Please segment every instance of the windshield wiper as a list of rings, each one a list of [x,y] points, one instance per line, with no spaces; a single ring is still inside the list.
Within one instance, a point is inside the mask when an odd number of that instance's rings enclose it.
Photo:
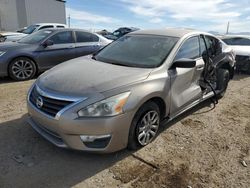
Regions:
[[[139,67],[137,65],[133,64],[125,64],[117,62],[107,62],[107,63],[120,66],[131,67]]]
[[[96,59],[95,60],[110,64],[121,66],[130,67],[138,67],[136,68],[141,67],[137,65],[139,64],[125,63],[127,62],[122,63],[118,61],[110,60],[105,58],[101,58],[97,56],[98,57],[92,57],[92,59]]]

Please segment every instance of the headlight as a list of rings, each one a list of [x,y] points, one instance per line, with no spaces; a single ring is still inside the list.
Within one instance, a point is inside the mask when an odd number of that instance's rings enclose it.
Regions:
[[[0,52],[0,57],[6,53],[7,52],[1,51]]]
[[[130,94],[130,92],[127,92],[114,96],[93,104],[79,111],[78,112],[78,116],[81,117],[93,117],[110,116],[114,116],[123,113],[123,108],[126,103],[128,98]]]
[[[0,42],[4,42],[6,39],[6,37],[2,36],[0,36]]]

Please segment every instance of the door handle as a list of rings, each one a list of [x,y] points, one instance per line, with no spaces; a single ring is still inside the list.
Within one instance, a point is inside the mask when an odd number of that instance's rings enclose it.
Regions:
[[[75,46],[68,46],[70,47],[66,47],[69,49],[75,48]]]

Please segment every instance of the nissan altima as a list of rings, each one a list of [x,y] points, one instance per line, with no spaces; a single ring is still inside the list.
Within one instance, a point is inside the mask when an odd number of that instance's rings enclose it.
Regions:
[[[92,56],[80,57],[59,65],[41,75],[33,85],[28,94],[27,100],[29,117],[28,122],[36,131],[49,141],[59,147],[96,152],[113,152],[125,148],[135,149],[145,146],[154,140],[158,133],[160,123],[163,119],[170,120],[201,102],[212,97],[220,98],[224,95],[229,81],[233,76],[235,54],[219,39],[207,33],[182,29],[168,29],[164,30],[142,30],[131,33],[115,41]]]

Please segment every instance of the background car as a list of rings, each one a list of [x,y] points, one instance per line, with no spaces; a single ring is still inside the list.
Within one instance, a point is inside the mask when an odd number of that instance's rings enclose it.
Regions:
[[[16,42],[8,42],[0,44],[0,76],[6,76],[8,75],[15,80],[24,80],[31,79],[38,72],[44,71],[58,64],[63,62],[77,57],[86,55],[91,54],[95,52],[106,45],[110,43],[111,41],[97,34],[91,33],[87,31],[83,30],[73,29],[46,29],[34,33],[28,36],[23,38]]]
[[[104,36],[108,35],[112,35],[113,34],[105,29],[97,32],[96,33],[101,35]]]
[[[229,80],[233,77],[234,55],[232,51],[218,39],[212,35],[197,31],[178,29],[165,29],[163,30],[143,30],[130,33],[113,42],[91,57],[90,56],[77,58],[57,66],[40,76],[30,89],[27,99],[29,116],[28,121],[35,130],[52,143],[60,147],[87,151],[106,152],[113,152],[124,148],[137,149],[150,143],[157,135],[161,121],[165,119],[170,120],[203,101],[214,96],[219,98],[223,97],[228,85]]]
[[[25,35],[21,33],[15,32],[0,32],[0,44],[1,42],[16,41],[27,35]]]
[[[38,24],[34,24],[22,29],[17,32],[4,32],[0,33],[0,42],[16,41],[30,34],[43,29],[56,28],[64,28],[68,27],[64,24],[52,23],[40,23]],[[1,37],[2,35],[2,39]]]
[[[239,72],[244,72],[250,74],[250,36],[243,35],[245,36],[239,35],[230,35],[226,36],[222,36],[221,39],[235,51],[236,55],[236,71]]]
[[[22,30],[21,34],[22,33],[27,34],[30,34],[43,29],[59,28],[64,28],[68,27],[64,24],[54,23],[37,23],[39,24],[34,24],[27,27],[26,29]]]
[[[139,30],[139,28],[129,27],[122,27],[116,30],[111,34],[105,35],[103,36],[106,37],[108,39],[112,40],[116,40],[121,37],[124,36],[124,35],[129,33],[135,31]]]

